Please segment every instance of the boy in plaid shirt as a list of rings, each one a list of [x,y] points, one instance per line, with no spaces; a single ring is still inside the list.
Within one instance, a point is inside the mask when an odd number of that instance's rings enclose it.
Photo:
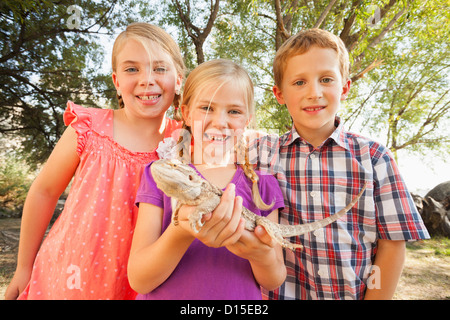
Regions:
[[[258,152],[257,164],[262,169],[276,175],[285,196],[285,207],[280,214],[280,222],[284,224],[306,223],[321,219],[337,212],[350,202],[367,181],[367,189],[356,205],[342,218],[325,228],[291,239],[304,246],[303,250],[284,251],[288,274],[285,282],[278,290],[263,293],[271,299],[392,299],[402,270],[405,257],[405,241],[430,238],[389,150],[376,142],[356,134],[345,131],[343,124],[336,115],[341,101],[345,100],[350,89],[348,52],[340,38],[324,30],[312,29],[301,32],[287,40],[277,53],[274,62],[275,85],[273,91],[278,102],[287,106],[294,123],[292,130],[280,137],[271,135],[260,138],[254,146]]]

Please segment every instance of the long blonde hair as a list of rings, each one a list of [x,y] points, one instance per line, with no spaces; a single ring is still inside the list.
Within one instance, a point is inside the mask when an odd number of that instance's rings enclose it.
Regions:
[[[119,34],[114,43],[112,53],[112,68],[113,72],[117,72],[117,56],[129,39],[133,39],[141,43],[150,55],[149,47],[151,48],[152,43],[156,43],[168,53],[172,59],[178,75],[184,80],[185,72],[186,67],[179,47],[172,37],[165,31],[159,27],[148,23],[142,23],[133,23],[127,26],[126,30],[125,30]],[[176,93],[173,102],[176,109],[179,108],[181,100],[181,94]],[[118,104],[119,102],[119,108],[124,108],[123,98],[117,93]]]
[[[185,83],[181,105],[188,108],[201,94],[205,89],[216,83],[218,87],[231,82],[238,88],[242,88],[246,102],[248,112],[250,119],[254,119],[255,110],[254,97],[254,89],[252,81],[246,70],[237,64],[230,60],[222,59],[216,59],[201,64],[190,73]],[[236,163],[241,166],[247,178],[252,181],[252,195],[253,201],[257,207],[263,210],[269,210],[274,204],[269,205],[265,204],[261,198],[258,186],[259,178],[249,161],[248,154],[248,144],[243,134],[238,141],[235,148],[236,156]],[[179,157],[186,158],[183,153],[190,148],[181,147]],[[190,127],[187,127],[183,118],[183,126],[187,131],[191,133]],[[189,140],[184,137],[180,137],[180,142],[187,143]]]

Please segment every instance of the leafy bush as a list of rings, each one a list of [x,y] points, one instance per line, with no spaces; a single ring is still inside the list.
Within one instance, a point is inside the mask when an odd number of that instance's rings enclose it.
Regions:
[[[26,196],[34,177],[27,166],[24,161],[16,159],[16,158],[10,155],[0,155],[0,218],[5,217],[20,216],[25,200]]]

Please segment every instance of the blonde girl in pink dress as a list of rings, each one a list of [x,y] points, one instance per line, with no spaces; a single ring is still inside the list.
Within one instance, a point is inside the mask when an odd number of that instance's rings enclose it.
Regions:
[[[145,164],[158,158],[156,150],[160,142],[179,128],[179,123],[164,116],[172,103],[178,107],[185,66],[179,48],[170,35],[158,27],[144,23],[134,23],[119,35],[114,44],[112,56],[113,79],[120,105],[119,110],[83,108],[69,101],[64,117],[67,128],[42,170],[29,191],[23,212],[17,269],[4,297],[10,299],[134,299],[136,294],[130,287],[127,276],[127,262],[137,214],[135,196]],[[64,209],[42,244],[41,243],[59,197],[74,177]]]

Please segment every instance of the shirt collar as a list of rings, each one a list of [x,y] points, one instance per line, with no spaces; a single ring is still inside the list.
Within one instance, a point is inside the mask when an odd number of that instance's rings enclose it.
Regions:
[[[338,145],[348,150],[348,144],[346,138],[344,127],[343,123],[337,115],[335,119],[335,124],[336,128],[330,136],[322,145],[325,145],[328,141],[332,140]],[[301,137],[296,130],[294,124],[289,133],[284,136],[282,142],[281,140],[281,145],[287,146],[293,143],[299,138],[300,143],[309,143]]]
[[[296,130],[294,125],[293,125],[290,131],[282,136],[280,141],[281,145],[286,146],[290,145],[291,144],[298,139],[302,139]]]
[[[348,142],[346,138],[346,136],[343,122],[340,118],[336,116],[335,122],[336,128],[334,132],[330,135],[329,139],[331,139],[335,141],[337,145],[341,146],[343,148],[348,150],[349,149]]]

